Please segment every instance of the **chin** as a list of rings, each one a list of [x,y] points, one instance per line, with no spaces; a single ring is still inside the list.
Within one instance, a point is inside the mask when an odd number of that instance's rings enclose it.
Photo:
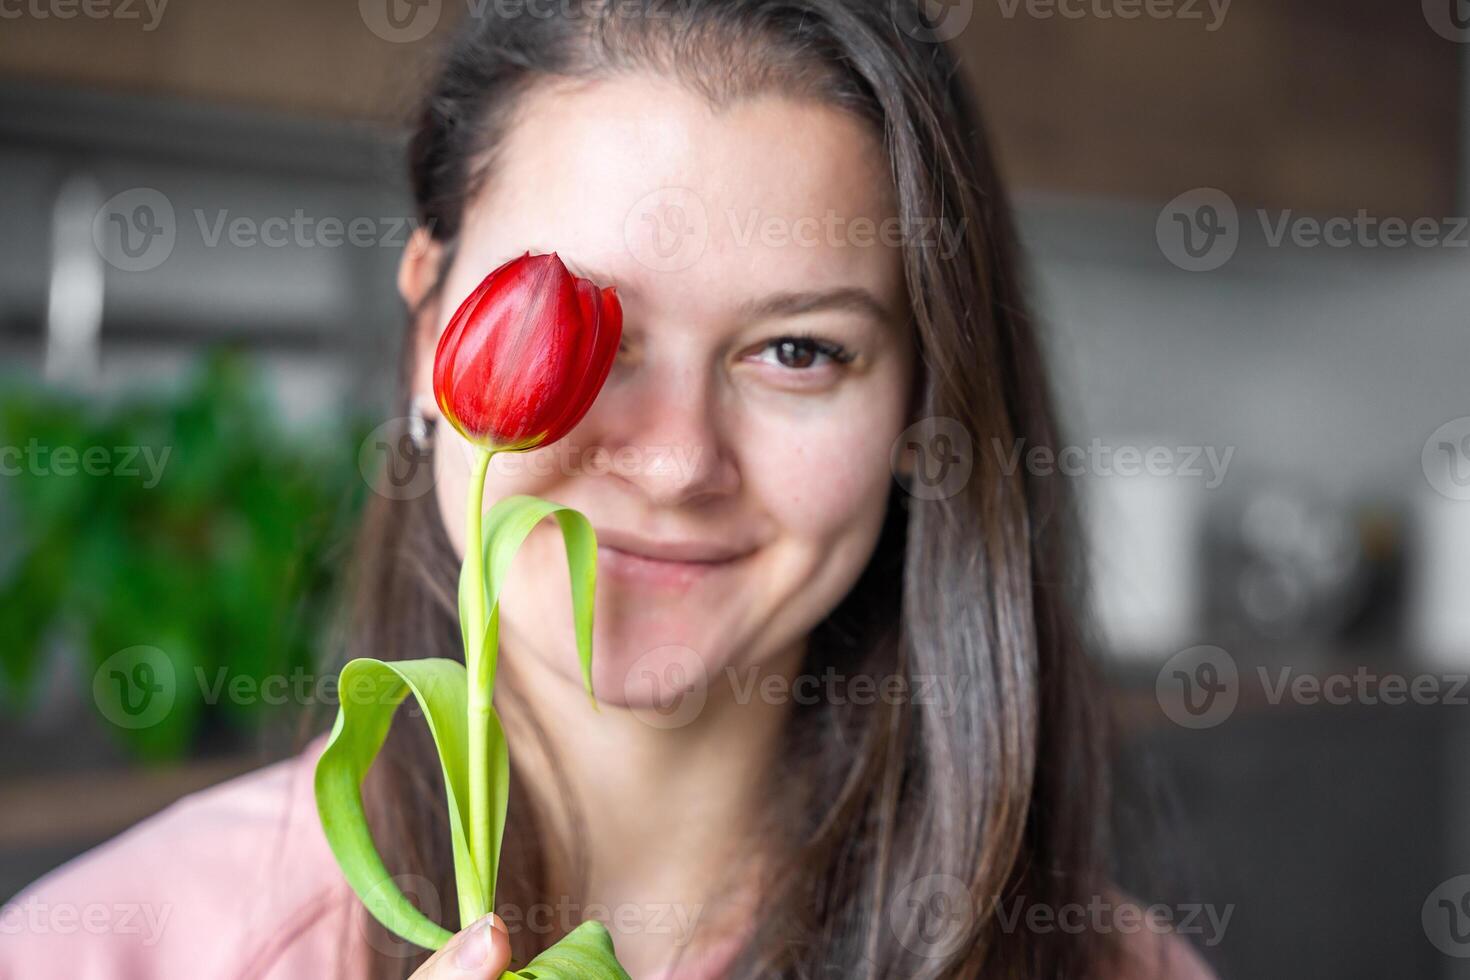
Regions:
[[[692,643],[667,643],[648,637],[631,638],[626,636],[604,640],[598,635],[594,640],[592,672],[595,694],[600,705],[628,710],[656,728],[682,727],[696,719],[707,698],[708,687],[723,670],[727,652],[719,650],[719,662],[698,652]],[[569,642],[564,649],[535,652],[560,680],[580,690],[583,683],[574,645]]]

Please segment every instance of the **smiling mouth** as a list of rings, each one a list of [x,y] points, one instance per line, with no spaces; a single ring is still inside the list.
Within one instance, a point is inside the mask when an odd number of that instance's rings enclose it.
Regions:
[[[599,547],[599,565],[613,577],[641,585],[683,591],[738,563],[741,559],[737,557],[713,560],[679,560],[654,558],[603,545]]]
[[[613,532],[599,531],[598,562],[601,569],[614,578],[641,586],[676,591],[683,591],[731,569],[755,550],[694,543],[667,543],[643,541]]]

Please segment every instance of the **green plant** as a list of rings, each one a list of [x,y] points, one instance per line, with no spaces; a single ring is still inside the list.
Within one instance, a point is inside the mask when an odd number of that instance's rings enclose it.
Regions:
[[[108,401],[13,381],[0,396],[0,632],[0,702],[9,713],[24,713],[33,707],[44,656],[54,646],[79,655],[85,682],[111,654],[140,644],[155,647],[167,657],[176,681],[173,707],[155,725],[110,729],[139,755],[152,759],[177,758],[193,745],[203,723],[215,719],[244,732],[259,724],[269,706],[262,700],[230,698],[221,684],[245,677],[257,686],[267,678],[312,670],[317,640],[329,615],[333,581],[331,551],[344,539],[366,489],[339,431],[312,436],[287,434],[274,415],[258,369],[241,353],[208,354],[176,392],[134,392]]]
[[[465,546],[457,596],[465,663],[441,658],[391,662],[359,657],[344,666],[339,683],[340,710],[316,771],[315,788],[322,829],[345,876],[370,912],[391,931],[426,948],[441,948],[452,934],[418,910],[396,887],[372,840],[361,797],[362,783],[387,734],[398,706],[411,692],[422,709],[437,747],[444,781],[461,927],[492,912],[508,801],[509,759],[505,736],[493,704],[498,650],[499,598],[516,551],[539,522],[554,517],[563,535],[569,569],[574,631],[585,688],[595,711],[591,661],[598,544],[588,518],[569,507],[526,495],[507,496],[483,514],[486,477],[492,455],[547,447],[570,432],[587,413],[606,379],[621,343],[622,309],[614,289],[571,275],[556,253],[534,256],[528,252],[493,269],[460,305],[439,338],[433,370],[435,398],[445,420],[474,450],[465,514]],[[524,968],[505,974],[527,980],[627,980],[604,925],[587,921]]]

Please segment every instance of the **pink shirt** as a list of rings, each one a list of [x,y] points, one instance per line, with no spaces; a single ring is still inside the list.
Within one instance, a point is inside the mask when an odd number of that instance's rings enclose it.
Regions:
[[[326,739],[323,735],[299,755],[185,797],[155,815],[43,877],[5,905],[0,916],[0,980],[268,980],[324,980],[365,975],[366,914],[341,875],[320,828],[314,800],[313,770]],[[713,980],[723,973],[739,947],[737,942],[678,972],[679,980]]]
[[[276,978],[326,978],[363,973],[344,958],[363,945],[361,935],[354,936],[357,901],[337,869],[316,817],[312,779],[314,762],[325,741],[319,738],[302,754],[188,796],[38,880],[6,905],[0,924],[0,978],[19,980],[55,976],[75,980],[134,978]]]
[[[0,980],[327,980],[364,975],[366,944],[363,909],[339,872],[317,820],[312,771],[326,738],[321,736],[297,756],[190,795],[35,882],[0,910]],[[1144,932],[1127,945],[1136,956],[1123,976],[1211,980],[1213,975],[1185,941],[1165,941]],[[728,942],[705,957],[659,980],[718,980],[741,945]]]

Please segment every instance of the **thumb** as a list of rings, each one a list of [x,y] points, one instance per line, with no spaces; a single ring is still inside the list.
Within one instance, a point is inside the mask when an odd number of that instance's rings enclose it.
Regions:
[[[510,940],[506,926],[498,915],[488,915],[478,920],[455,936],[414,974],[414,980],[499,980],[502,973],[508,969],[511,955]]]

